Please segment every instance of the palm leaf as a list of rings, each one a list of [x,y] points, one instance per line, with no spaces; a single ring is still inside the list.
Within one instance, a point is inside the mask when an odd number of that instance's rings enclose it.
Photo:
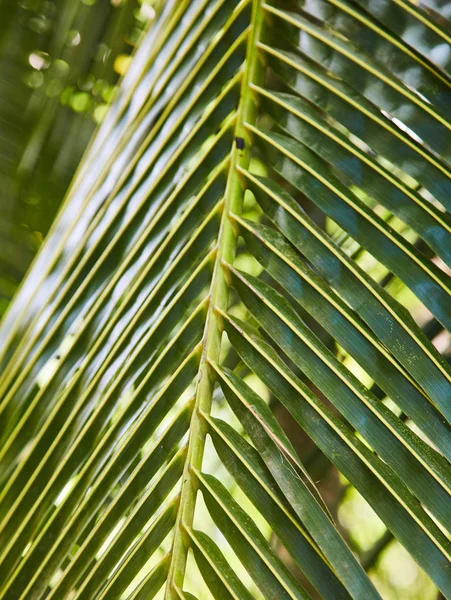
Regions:
[[[34,598],[204,598],[206,587],[213,598],[380,598],[364,567],[375,563],[353,553],[295,444],[275,416],[282,405],[295,425],[365,498],[389,530],[446,596],[451,596],[450,493],[451,488],[450,369],[419,323],[424,313],[434,316],[434,335],[450,325],[450,281],[444,264],[450,264],[449,161],[451,79],[439,48],[450,40],[443,19],[433,11],[404,2],[214,0],[168,1],[141,44],[112,107],[85,155],[57,220],[3,322],[1,337],[0,599],[11,600]],[[266,534],[269,529],[282,543],[291,561],[285,561]]]

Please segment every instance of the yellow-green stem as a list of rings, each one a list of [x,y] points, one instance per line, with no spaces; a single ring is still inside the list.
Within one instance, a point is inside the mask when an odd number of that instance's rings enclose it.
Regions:
[[[171,564],[165,596],[165,600],[174,600],[177,596],[174,590],[183,588],[189,542],[185,529],[192,526],[194,518],[197,490],[197,481],[190,471],[191,467],[201,471],[206,435],[206,427],[200,413],[210,413],[212,399],[215,383],[215,374],[209,363],[219,361],[221,348],[222,324],[214,310],[215,306],[223,310],[227,310],[229,291],[229,286],[222,263],[227,262],[233,263],[236,249],[236,236],[232,223],[229,218],[230,214],[241,214],[245,189],[235,167],[247,168],[250,160],[250,137],[243,123],[254,123],[256,118],[256,109],[255,100],[249,84],[258,84],[263,74],[263,67],[256,43],[260,39],[263,25],[262,0],[252,0],[253,4],[246,59],[243,71],[240,101],[237,111],[235,129],[235,141],[232,152],[225,194],[224,207],[218,239],[216,261],[210,289],[210,303],[203,338],[203,352],[199,368],[195,406],[191,422],[187,457],[183,474],[180,504],[175,530]],[[244,140],[244,145],[240,143],[238,139]]]

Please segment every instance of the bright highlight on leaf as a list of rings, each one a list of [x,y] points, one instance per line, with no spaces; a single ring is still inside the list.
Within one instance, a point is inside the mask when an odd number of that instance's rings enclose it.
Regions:
[[[1,325],[0,402],[0,600],[59,599],[223,599],[381,598],[386,591],[371,571],[382,549],[395,538],[446,598],[451,596],[451,374],[443,338],[451,322],[451,229],[450,210],[451,87],[448,21],[433,10],[404,0],[167,0],[132,58],[119,54],[113,66],[124,78],[111,108],[94,115],[100,124],[51,231]],[[332,495],[317,472],[340,476],[378,520],[377,541],[353,545],[347,509],[342,527]]]

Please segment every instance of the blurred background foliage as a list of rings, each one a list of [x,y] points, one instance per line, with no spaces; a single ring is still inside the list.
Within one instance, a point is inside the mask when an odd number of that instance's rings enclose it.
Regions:
[[[119,79],[126,71],[143,33],[155,18],[164,0],[0,0],[0,318],[7,307],[53,221],[96,126],[101,121],[114,98]],[[276,414],[293,441],[336,517],[347,540],[368,571],[385,600],[432,600],[440,597],[435,586],[392,535],[363,498],[315,448],[311,447],[279,406],[274,406]],[[332,238],[370,274],[411,311],[428,336],[449,360],[451,342],[441,326],[398,279],[385,269],[332,221],[326,221],[325,226]],[[336,355],[386,403],[390,403],[345,351],[335,345]],[[446,0],[428,1],[430,8],[446,18],[451,18],[451,3]],[[258,207],[253,198],[246,198],[244,217],[259,221]],[[411,236],[412,230],[404,231],[402,222],[387,211],[384,218],[403,235]],[[239,254],[237,266],[251,273],[255,266],[251,256]],[[198,587],[199,582],[193,579],[188,584],[200,599],[204,597]],[[246,507],[265,531],[265,522],[260,522],[252,505],[247,502]],[[259,387],[259,394],[265,395],[260,381],[247,381],[251,387]],[[287,554],[274,538],[278,553],[288,561]],[[248,583],[254,596],[261,597],[250,579]],[[212,464],[206,469],[217,474],[218,464]],[[255,162],[252,170],[258,174],[262,166]],[[245,308],[242,304],[231,311],[239,314]],[[221,400],[217,398],[216,408],[220,417]],[[223,471],[224,484],[228,475]]]
[[[127,68],[132,54],[144,31],[155,17],[160,0],[0,0],[0,241],[0,317],[4,312],[51,224],[92,134],[113,99],[118,80]]]

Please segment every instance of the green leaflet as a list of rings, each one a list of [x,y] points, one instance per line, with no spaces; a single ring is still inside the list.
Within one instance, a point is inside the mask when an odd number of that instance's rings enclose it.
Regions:
[[[448,506],[450,499],[451,470],[430,448],[371,394],[353,376],[311,332],[285,299],[263,282],[248,275],[232,270],[234,283],[249,311],[254,314],[264,330],[324,395],[356,429],[367,442],[400,477],[410,485],[418,498],[436,514],[446,528],[450,529]],[[429,468],[433,473],[433,479],[426,474]]]
[[[384,110],[401,120],[421,137],[440,155],[449,160],[447,145],[449,137],[450,124],[437,108],[412,91],[381,63],[377,63],[369,53],[354,47],[352,43],[333,32],[314,23],[300,14],[280,10],[274,7],[267,6],[267,11],[293,26],[293,37],[295,41],[298,31],[302,32],[303,41],[298,45],[297,40],[293,44],[311,58],[326,66],[330,61],[330,55],[333,54],[334,60],[333,70],[344,79],[352,77],[356,88]],[[408,114],[405,108],[407,102],[409,107]]]
[[[240,225],[240,233],[246,240],[248,248],[271,275],[310,314],[350,353],[386,392],[415,422],[435,443],[449,460],[451,456],[451,432],[449,426],[433,406],[428,398],[414,383],[408,375],[385,349],[371,330],[364,323],[318,275],[301,258],[281,235],[276,231],[267,227],[235,218]]]
[[[331,218],[392,271],[399,276],[428,307],[446,327],[451,328],[449,320],[450,308],[450,291],[449,278],[427,260],[413,247],[408,245],[399,234],[393,230],[350,191],[343,186],[326,164],[303,144],[276,133],[259,131],[253,127],[253,131],[261,141],[262,150],[269,163],[281,176],[318,205]]]
[[[393,354],[421,385],[447,417],[449,422],[449,408],[446,399],[450,390],[451,376],[447,366],[413,321],[408,313],[381,288],[353,261],[322,232],[283,189],[273,181],[251,177],[252,187],[267,213],[280,227],[287,237],[312,263],[326,280],[330,281],[338,291],[387,346],[391,348]],[[421,347],[421,352],[417,351],[418,343]],[[302,230],[298,226],[299,222],[303,225]],[[392,338],[395,330],[396,337]]]
[[[377,20],[375,7],[381,8],[385,4],[385,12],[388,13],[390,8],[386,2],[375,2],[372,7],[363,8],[364,2],[354,5],[346,0],[334,0],[330,3],[335,6],[337,10],[331,10],[331,6],[321,1],[308,8],[308,12],[347,37],[357,45],[361,46],[377,60],[384,63],[389,70],[394,73],[407,85],[413,86],[445,115],[450,116],[448,100],[451,92],[450,79],[440,65],[434,63],[429,57],[429,51],[423,54],[406,41],[399,39],[402,35],[402,28],[398,26],[396,32],[388,30]],[[422,22],[416,22],[421,28]],[[412,77],[415,69],[416,76]],[[426,28],[423,26],[423,34]]]
[[[268,427],[265,422],[269,418],[268,410],[261,399],[232,374],[223,371],[222,381],[226,383],[223,390],[234,411],[241,420],[276,481],[279,485],[302,522],[306,522],[306,526],[325,555],[337,572],[340,579],[354,598],[363,593],[370,593],[375,599],[379,595],[374,591],[344,542],[338,534],[329,516],[318,502],[310,487],[293,467],[287,456],[292,460],[291,453],[286,455],[286,440],[282,439],[279,446],[274,443],[273,439],[279,437],[273,432],[271,422]],[[335,560],[338,555],[342,556],[339,562]],[[261,422],[266,424],[262,427]]]
[[[412,138],[373,103],[354,89],[348,82],[334,75],[317,63],[306,60],[301,54],[265,45],[261,45],[270,62],[286,81],[292,89],[313,102],[343,125],[347,130],[366,142],[369,146],[423,184],[445,206],[450,210],[449,189],[450,167],[441,157],[434,154],[428,147],[421,144],[416,138]]]
[[[149,575],[142,580],[141,584],[136,587],[136,589],[127,596],[127,600],[143,600],[146,598],[153,598],[158,592],[165,582],[169,568],[169,560],[170,558],[167,554],[154,569],[149,574]],[[107,597],[104,593],[103,598]]]
[[[215,597],[219,597],[227,599],[242,599],[250,600],[252,597],[234,573],[224,558],[216,544],[207,536],[203,532],[192,530],[189,533],[193,543],[193,551],[200,570],[208,586]]]
[[[451,224],[447,216],[433,206],[418,193],[411,189],[396,176],[373,159],[370,153],[366,153],[346,138],[338,128],[333,128],[327,121],[324,114],[320,113],[302,99],[292,95],[258,89],[258,93],[262,95],[262,100],[269,98],[273,103],[266,102],[267,111],[283,129],[305,144],[335,168],[335,172],[344,183],[353,184],[363,191],[372,207],[377,204],[384,206],[398,216],[416,232],[449,264],[451,260],[449,250],[451,239]]]
[[[114,598],[120,590],[127,589],[128,585],[132,582],[136,575],[145,565],[149,557],[156,551],[175,524],[176,514],[178,507],[178,498],[169,504],[163,513],[158,517],[155,520],[121,564],[119,569],[107,583],[106,587],[101,591],[99,597],[104,598]],[[163,573],[158,576],[158,584],[154,580],[152,583],[148,582],[138,597],[144,597],[145,592],[151,594],[150,590],[158,585],[162,586],[167,576],[167,568]],[[82,586],[80,593],[78,591],[78,597],[83,598],[93,597],[88,595]],[[100,583],[105,584],[105,577]]]
[[[347,598],[348,595],[325,561],[315,545],[301,525],[290,513],[290,507],[282,495],[278,494],[277,484],[272,478],[259,455],[241,436],[225,423],[219,420],[209,420],[210,427],[209,431],[216,449],[223,462],[245,492],[262,514],[266,515],[273,529],[293,557],[303,569],[307,577],[324,598]]]
[[[437,584],[446,588],[450,581],[449,543],[433,522],[428,520],[425,514],[420,518],[422,510],[418,503],[400,483],[391,471],[354,436],[344,424],[333,416],[330,410],[299,381],[281,361],[270,346],[253,334],[244,335],[249,329],[231,319],[226,329],[246,362],[262,379],[293,415],[303,428],[321,447],[328,456],[340,469],[372,503],[373,494],[379,499],[372,504],[374,508],[384,514],[383,518],[385,522],[391,521],[390,527],[403,542],[418,558],[427,562],[434,558],[427,567]],[[389,488],[394,484],[395,496],[386,493],[385,486]],[[296,497],[295,491],[290,491],[289,499],[292,505]],[[377,475],[370,484],[368,468]],[[399,496],[401,501],[400,510],[397,510],[395,497]],[[252,395],[252,404],[256,401],[255,394],[247,393]],[[424,543],[428,550],[419,548]],[[300,480],[296,476],[296,488]],[[357,586],[357,577],[352,583]],[[347,446],[352,448],[348,454]],[[421,531],[424,527],[430,531]],[[300,402],[303,398],[306,402]]]
[[[198,477],[205,501],[212,517],[254,579],[263,595],[267,598],[309,598],[270,548],[268,544],[256,527],[249,522],[245,513],[218,480],[211,476],[199,473]]]

